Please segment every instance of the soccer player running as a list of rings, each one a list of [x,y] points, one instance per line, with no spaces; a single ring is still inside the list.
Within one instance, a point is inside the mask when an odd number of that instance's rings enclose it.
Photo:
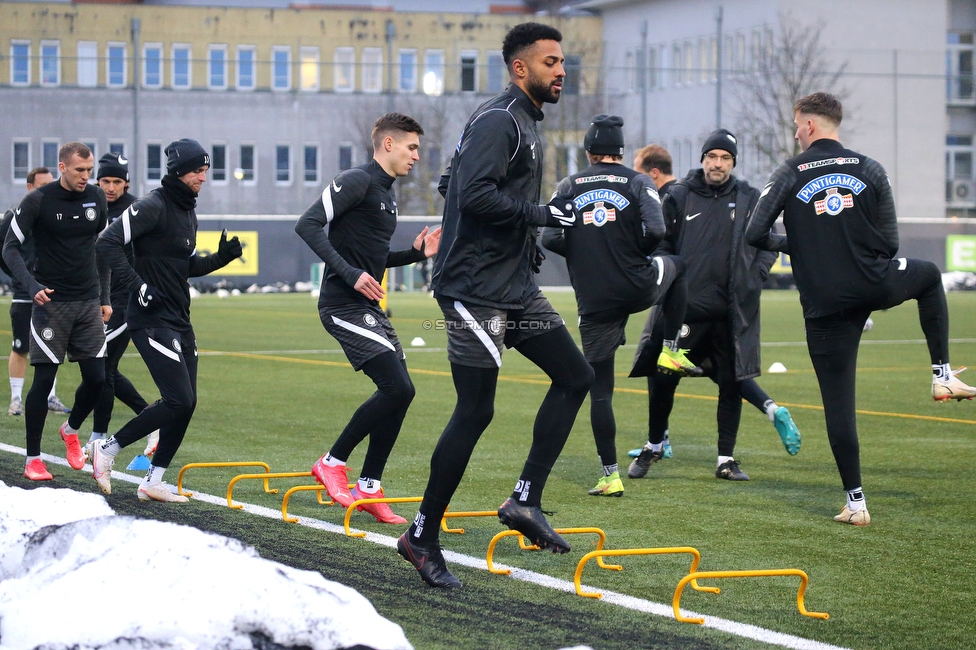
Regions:
[[[801,448],[802,437],[787,408],[779,405],[761,388],[755,379],[749,378],[741,381],[741,396],[766,416],[774,426],[787,452],[791,455],[796,455]],[[672,157],[663,146],[651,144],[635,152],[634,161],[634,168],[650,176],[654,182],[663,201],[676,180],[673,174]],[[672,457],[668,425],[664,422],[663,448],[659,448],[664,459]],[[713,366],[703,361],[705,374],[717,382]],[[649,433],[656,418],[653,407],[649,399]],[[648,372],[648,383],[649,395],[653,389],[653,374]],[[646,460],[658,446],[649,441],[650,449],[645,456]],[[630,456],[639,457],[640,449],[630,451]],[[652,347],[648,352],[653,353]]]
[[[133,203],[98,239],[98,251],[111,265],[113,272],[130,293],[127,315],[127,328],[159,391],[161,398],[147,407],[109,439],[91,441],[88,448],[95,480],[104,494],[111,494],[110,476],[116,455],[125,447],[159,430],[159,444],[147,474],[136,490],[139,501],[187,502],[188,498],[174,493],[161,481],[181,443],[197,403],[197,346],[190,319],[189,278],[205,275],[225,266],[242,255],[242,248],[236,236],[228,241],[225,230],[221,235],[217,251],[209,256],[198,255],[196,250],[197,220],[195,212],[196,199],[206,178],[210,163],[209,155],[196,140],[181,139],[165,147],[167,172],[158,188]],[[125,246],[132,246],[132,264],[126,256]]]
[[[11,392],[11,398],[8,409],[8,415],[19,416],[23,414],[23,389],[30,345],[30,323],[33,301],[26,288],[13,275],[0,256],[0,267],[11,279],[12,300],[10,310],[10,314],[13,337],[11,353],[8,359],[8,369]],[[38,167],[27,173],[26,182],[28,192],[54,181],[54,177],[47,167]],[[70,409],[63,404],[56,394],[56,379],[52,384],[47,404],[49,412],[69,413]],[[0,242],[4,241],[17,208],[15,206],[6,211],[0,223]],[[34,268],[34,250],[33,241],[27,240],[21,247],[28,268]]]
[[[406,176],[419,159],[419,138],[424,132],[420,124],[409,116],[390,112],[376,120],[372,133],[373,159],[367,164],[341,172],[298,220],[295,230],[327,266],[318,302],[319,316],[326,330],[339,342],[354,370],[363,372],[375,383],[377,390],[360,406],[327,453],[316,461],[311,471],[333,499],[346,508],[358,499],[383,497],[382,474],[415,393],[398,336],[378,302],[385,294],[380,282],[386,268],[418,262],[436,254],[440,237],[440,227],[429,233],[426,227],[407,250],[390,252],[390,242],[397,225],[397,207],[393,185],[397,178]],[[346,464],[351,453],[368,435],[370,440],[357,485],[349,491]],[[386,503],[371,503],[358,506],[382,523],[401,524],[407,521],[394,513]]]
[[[940,273],[936,264],[921,260],[896,257],[899,242],[893,194],[886,172],[878,162],[842,146],[838,136],[843,114],[842,103],[830,93],[818,92],[801,98],[794,105],[795,136],[803,152],[774,170],[746,230],[747,241],[760,248],[789,253],[803,311],[808,349],[820,385],[828,437],[848,500],[834,520],[863,527],[871,523],[861,481],[855,405],[855,380],[858,348],[865,321],[873,310],[892,308],[912,298],[917,301],[921,326],[926,339],[933,371],[932,396],[937,401],[973,399],[976,389],[963,383],[949,366],[949,315]],[[769,230],[782,212],[787,235],[779,235]]]
[[[536,416],[529,455],[511,497],[498,510],[500,522],[523,533],[533,544],[560,554],[571,548],[548,524],[539,506],[546,480],[563,447],[593,379],[593,372],[573,341],[562,320],[535,284],[532,268],[535,261],[537,228],[548,225],[574,227],[579,220],[571,200],[557,197],[547,205],[538,205],[543,173],[543,144],[535,124],[543,119],[542,104],[558,102],[565,76],[560,31],[535,22],[513,26],[504,39],[503,54],[512,82],[506,90],[478,107],[464,128],[450,167],[443,223],[445,244],[435,260],[433,291],[445,316],[448,336],[448,355],[457,396],[456,407],[432,454],[430,474],[424,498],[412,525],[397,541],[398,552],[416,567],[424,581],[435,587],[461,587],[460,581],[447,570],[438,540],[440,521],[460,482],[477,441],[491,421],[503,345],[515,348],[548,375],[553,382]]]
[[[59,151],[60,179],[30,192],[16,210],[3,246],[4,261],[32,299],[30,360],[34,370],[34,378],[25,402],[27,454],[24,476],[35,481],[53,479],[40,457],[41,439],[48,409],[48,398],[59,367],[65,358],[78,363],[82,378],[68,420],[61,425],[59,432],[65,444],[68,465],[77,471],[85,466],[85,457],[78,440],[78,429],[96,404],[104,381],[105,323],[110,316],[108,269],[96,262],[95,245],[97,237],[107,224],[106,197],[101,189],[88,183],[94,168],[94,158],[89,147],[79,142],[68,142]],[[24,260],[23,246],[32,239],[36,258],[32,269]]]
[[[559,182],[555,196],[570,196],[582,217],[582,224],[573,229],[545,228],[542,241],[546,248],[565,257],[578,306],[580,333],[584,356],[594,370],[595,379],[590,392],[591,424],[603,475],[589,495],[623,497],[624,488],[619,476],[615,443],[616,428],[612,404],[614,381],[615,352],[625,341],[625,328],[630,314],[641,312],[654,304],[661,303],[665,322],[664,344],[660,361],[667,369],[689,375],[702,373],[677,346],[687,302],[687,292],[680,257],[650,257],[666,231],[657,189],[647,175],[623,166],[623,118],[611,115],[596,115],[585,134],[584,145],[591,166]]]
[[[112,315],[106,326],[106,359],[105,380],[99,400],[93,411],[93,430],[89,441],[106,438],[116,397],[138,415],[148,404],[128,378],[118,372],[118,365],[130,341],[130,335],[126,323],[127,308],[129,300],[129,289],[117,275],[113,275],[111,285],[111,297]],[[107,197],[108,218],[110,225],[137,199],[127,191],[129,181],[128,160],[120,154],[107,153],[98,160],[97,182]],[[158,437],[158,432],[153,432],[146,454],[151,455],[155,447],[152,437]],[[130,244],[125,246],[126,259],[132,264],[132,250]]]

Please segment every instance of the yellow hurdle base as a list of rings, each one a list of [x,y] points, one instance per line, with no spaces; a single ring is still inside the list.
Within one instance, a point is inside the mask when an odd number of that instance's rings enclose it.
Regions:
[[[802,615],[825,620],[829,619],[829,614],[824,612],[811,612],[806,609],[804,603],[804,597],[809,578],[806,573],[798,569],[773,569],[769,570],[709,571],[703,572],[692,571],[679,582],[676,588],[673,599],[673,608],[676,620],[688,623],[699,624],[704,624],[704,618],[684,617],[680,611],[680,598],[685,585],[690,581],[694,582],[698,578],[707,579],[782,576],[798,576],[801,580],[797,595],[797,602],[798,610]]]

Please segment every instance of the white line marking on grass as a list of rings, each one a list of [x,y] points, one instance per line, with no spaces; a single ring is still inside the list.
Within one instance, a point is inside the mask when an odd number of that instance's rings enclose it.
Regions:
[[[682,608],[682,612],[687,616],[704,618],[704,626],[737,636],[796,650],[848,650],[845,648],[718,617],[710,616]],[[582,586],[589,591],[598,590],[603,594],[601,602],[674,620],[672,606],[627,595],[588,585]],[[511,573],[508,578],[534,584],[575,596],[575,582],[495,562],[494,567],[511,569]],[[446,561],[472,568],[487,571],[486,559],[445,550],[443,554]],[[297,525],[336,534],[345,535],[345,530],[343,526],[299,515]],[[271,519],[281,520],[281,510],[235,501],[239,505],[243,505],[243,512]],[[392,549],[396,547],[397,538],[372,532],[366,531],[365,540]],[[227,507],[227,498],[193,491],[193,499],[217,506]],[[112,479],[137,484],[141,483],[141,478],[118,471],[112,471]],[[27,450],[0,442],[0,450],[24,456]],[[43,460],[68,468],[66,459],[42,453]],[[91,474],[91,465],[86,465],[83,470]],[[364,532],[352,527],[352,532]]]

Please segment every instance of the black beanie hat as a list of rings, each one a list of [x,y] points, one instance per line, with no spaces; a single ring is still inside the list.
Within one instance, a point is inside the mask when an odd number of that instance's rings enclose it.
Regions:
[[[605,155],[622,156],[624,152],[624,140],[622,130],[623,120],[620,116],[601,114],[594,117],[584,137],[584,149],[588,152],[595,155]]]
[[[168,174],[180,177],[201,167],[210,165],[210,157],[206,150],[197,141],[190,139],[182,139],[172,143],[166,147],[165,152],[167,157],[166,168]]]
[[[705,155],[712,150],[717,149],[726,151],[732,155],[734,167],[736,163],[737,153],[737,141],[734,135],[729,131],[725,129],[718,129],[709,135],[702,148],[701,157],[700,162],[704,160]]]
[[[127,182],[129,181],[128,164],[128,160],[120,154],[112,153],[107,153],[100,158],[96,180],[106,177],[110,177],[119,178]]]

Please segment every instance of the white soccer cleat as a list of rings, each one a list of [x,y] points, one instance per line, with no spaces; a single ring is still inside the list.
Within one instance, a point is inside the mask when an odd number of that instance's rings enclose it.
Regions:
[[[138,500],[143,501],[178,502],[181,503],[190,501],[187,497],[176,494],[164,483],[156,483],[151,485],[140,485],[137,491]]]
[[[840,514],[834,517],[834,521],[850,524],[856,526],[865,526],[869,525],[871,520],[867,508],[863,507],[855,511],[850,509],[845,505]]]
[[[151,458],[157,450],[159,439],[159,430],[157,429],[149,434],[146,447],[143,453],[144,456]]]
[[[966,399],[972,400],[976,395],[976,387],[970,386],[958,379],[957,375],[966,370],[966,367],[962,367],[951,371],[950,378],[945,380],[933,378],[932,385],[932,397],[937,401],[947,401],[951,399],[961,400]]]
[[[86,454],[90,461],[92,466],[92,473],[95,480],[102,492],[107,495],[111,495],[111,486],[110,479],[114,463],[115,457],[107,454],[103,451],[104,440],[96,440],[86,444]]]

